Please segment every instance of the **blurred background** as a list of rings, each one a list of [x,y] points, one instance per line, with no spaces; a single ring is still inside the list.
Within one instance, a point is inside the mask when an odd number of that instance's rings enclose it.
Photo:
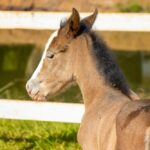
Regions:
[[[46,42],[48,38],[53,31],[49,30],[38,30],[16,29],[0,29],[0,98],[3,99],[31,100],[28,96],[25,89],[25,84],[27,80],[31,75],[38,64],[40,58]],[[76,139],[76,134],[80,124],[48,123],[50,122],[22,121],[0,119],[0,150],[24,150],[28,149],[43,150],[69,150],[80,149]],[[109,46],[113,51],[116,58],[129,83],[130,87],[142,97],[145,98],[150,98],[150,36],[149,32],[136,32],[106,31],[99,32]],[[93,12],[94,8],[99,8],[99,13],[150,13],[150,0],[0,0],[0,11],[39,11],[46,12],[50,11],[57,12],[71,12],[73,6],[81,12]],[[50,101],[65,102],[82,103],[82,97],[79,89],[77,85],[73,85],[73,86],[54,98],[48,100]]]
[[[0,9],[3,10],[15,10],[32,11],[30,10],[37,11],[69,11],[70,13],[71,8],[74,7],[78,9],[80,11],[89,12],[87,11],[92,11],[96,8],[97,8],[103,12],[150,12],[150,1],[148,0],[104,0],[66,0],[37,0],[24,0],[26,1],[20,0],[1,0],[0,3]]]

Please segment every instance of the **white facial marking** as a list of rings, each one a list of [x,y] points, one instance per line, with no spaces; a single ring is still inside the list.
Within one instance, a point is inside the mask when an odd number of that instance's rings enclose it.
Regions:
[[[46,55],[46,53],[53,39],[57,36],[58,32],[59,31],[55,31],[55,32],[51,34],[50,38],[49,38],[47,43],[46,43],[44,51],[42,57],[38,66],[34,72],[31,78],[33,80],[36,78],[42,67],[44,59],[45,59]]]

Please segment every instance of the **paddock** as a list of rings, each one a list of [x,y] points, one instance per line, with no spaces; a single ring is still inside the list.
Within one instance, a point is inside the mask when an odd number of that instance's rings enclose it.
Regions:
[[[41,102],[37,102],[39,103],[27,101],[10,100],[6,100],[0,99],[0,118],[10,119],[29,120],[51,121],[64,122],[80,123],[82,115],[84,111],[84,108],[82,104],[67,104],[61,103]],[[46,13],[40,12],[18,12],[0,11],[0,30],[6,30],[6,29],[10,30],[15,29],[38,30],[50,30],[48,29],[54,30],[59,27],[59,23],[61,19],[69,15],[69,13],[62,13],[64,12],[58,13],[50,12]],[[150,14],[143,13],[139,15],[135,13],[133,14],[122,14],[118,13],[118,14],[113,13],[111,14],[103,13],[99,14],[96,22],[94,26],[94,30],[101,31],[106,31],[110,32],[114,31],[129,32],[150,32]],[[88,13],[82,13],[81,16],[83,17],[88,15]],[[39,110],[40,114],[36,111]],[[71,112],[70,114],[70,110],[72,110]],[[70,116],[74,116],[73,118]],[[140,19],[140,24],[139,22]]]

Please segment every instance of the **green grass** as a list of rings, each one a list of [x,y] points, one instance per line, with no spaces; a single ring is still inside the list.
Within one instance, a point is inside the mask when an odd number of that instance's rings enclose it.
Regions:
[[[136,12],[137,13],[138,12],[142,12],[147,10],[144,10],[144,9],[141,5],[136,3],[122,4],[118,3],[120,4],[117,4],[117,8],[118,8],[120,12]]]
[[[75,124],[57,123],[48,122],[28,121],[7,120],[0,120],[0,150],[79,150],[81,149],[77,142],[76,138],[78,129],[79,128],[79,124]]]

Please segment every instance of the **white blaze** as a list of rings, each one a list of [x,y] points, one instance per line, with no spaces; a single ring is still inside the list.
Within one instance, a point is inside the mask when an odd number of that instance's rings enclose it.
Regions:
[[[45,46],[45,48],[41,59],[38,66],[34,72],[31,78],[33,80],[36,78],[42,67],[44,59],[45,59],[46,55],[46,53],[51,43],[55,36],[56,37],[58,33],[58,31],[54,31],[56,32],[52,33]]]

